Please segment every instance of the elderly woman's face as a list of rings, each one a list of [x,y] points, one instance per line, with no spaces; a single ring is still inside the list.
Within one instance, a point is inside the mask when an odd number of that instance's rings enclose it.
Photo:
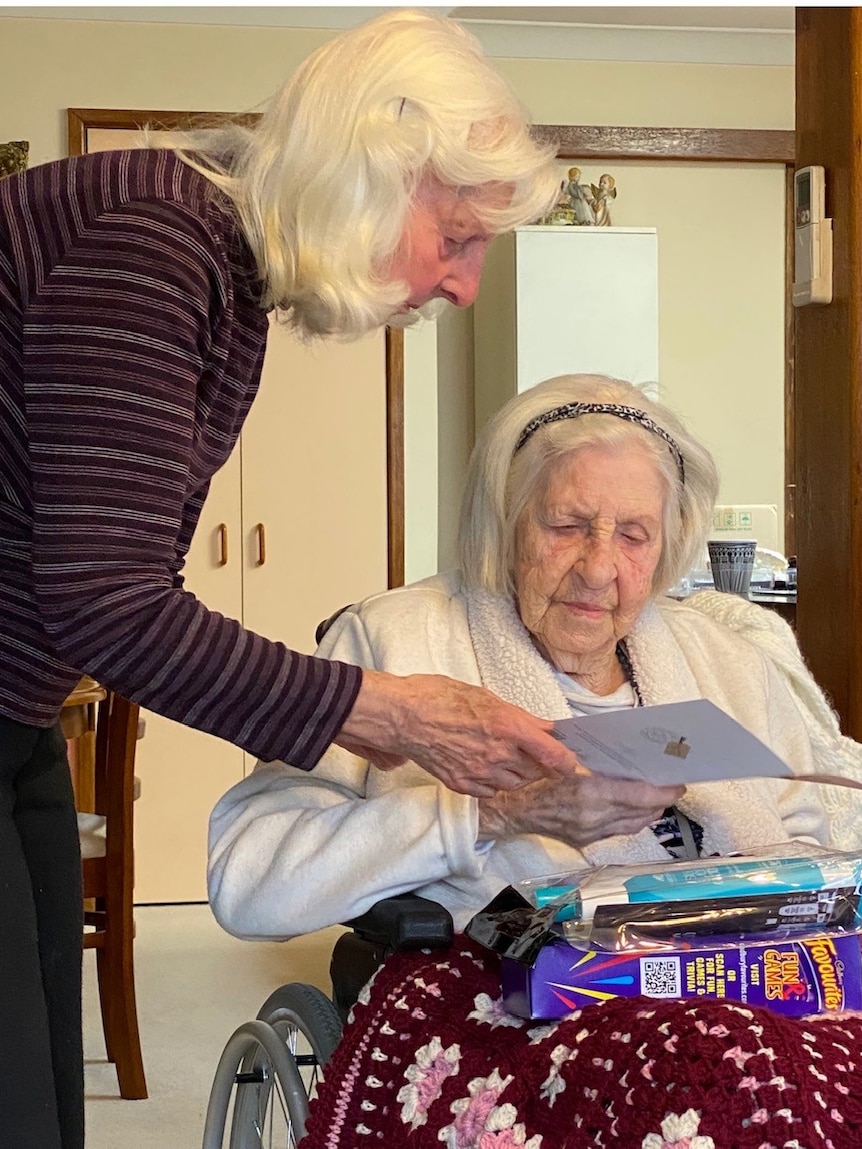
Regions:
[[[662,551],[662,516],[666,484],[647,451],[637,446],[587,446],[551,464],[519,520],[516,532],[515,584],[520,618],[558,669],[573,673],[597,656],[613,657],[616,644],[630,630],[651,595],[652,579]]]
[[[477,294],[487,249],[492,237],[483,229],[468,196],[427,176],[422,183],[408,215],[401,241],[385,273],[389,281],[405,281],[410,289],[405,310],[419,309],[435,299],[445,299],[456,306],[465,307],[473,303]],[[507,197],[510,192],[496,192]]]

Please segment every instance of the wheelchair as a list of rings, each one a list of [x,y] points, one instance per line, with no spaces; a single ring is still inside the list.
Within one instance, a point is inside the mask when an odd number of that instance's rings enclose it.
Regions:
[[[439,904],[410,893],[378,901],[367,913],[344,924],[351,929],[337,940],[330,960],[332,999],[313,985],[294,983],[281,986],[264,1002],[255,1020],[244,1023],[230,1037],[218,1063],[207,1108],[202,1149],[295,1149],[305,1136],[308,1108],[358,995],[385,958],[397,950],[449,948],[454,938],[452,915]]]

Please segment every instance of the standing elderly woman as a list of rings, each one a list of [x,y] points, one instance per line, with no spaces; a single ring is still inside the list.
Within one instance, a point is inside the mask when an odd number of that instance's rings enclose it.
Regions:
[[[231,453],[257,389],[272,309],[303,337],[355,337],[438,299],[465,307],[474,297],[490,237],[543,215],[553,200],[556,182],[551,155],[531,139],[524,110],[463,28],[429,14],[393,11],[324,45],[298,69],[253,131],[237,127],[184,137],[154,137],[152,148],[90,155],[47,165],[0,181],[0,640],[4,656],[0,694],[0,913],[10,927],[0,948],[0,1143],[22,1149],[79,1149],[83,1139],[83,1080],[80,1026],[81,889],[76,821],[58,714],[81,671],[161,714],[237,743],[257,755],[311,769],[334,738],[385,770],[408,756],[453,788],[483,795],[576,764],[540,721],[482,691],[438,678],[404,680],[344,663],[303,657],[210,611],[182,586],[181,569],[211,478]]]
[[[758,641],[757,619],[769,612],[715,592],[681,604],[662,596],[701,551],[719,486],[713,459],[674,414],[626,383],[584,375],[548,380],[510,401],[483,430],[470,464],[460,538],[461,570],[371,598],[336,619],[319,653],[400,674],[440,673],[478,684],[545,719],[706,697],[771,746],[797,772],[842,769],[828,708],[817,719],[802,694],[817,695],[785,623],[773,651]],[[209,885],[213,911],[227,930],[248,938],[287,937],[358,916],[381,897],[413,889],[446,905],[460,927],[509,882],[606,863],[646,862],[680,855],[689,830],[699,854],[721,854],[792,839],[824,842],[828,830],[817,787],[800,782],[759,779],[667,789],[591,775],[538,780],[518,789],[479,799],[451,792],[411,764],[382,775],[357,756],[332,747],[311,776],[280,763],[262,764],[220,801],[211,819]]]

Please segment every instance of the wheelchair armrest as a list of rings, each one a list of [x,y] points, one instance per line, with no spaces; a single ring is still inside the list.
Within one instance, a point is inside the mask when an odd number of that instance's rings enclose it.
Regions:
[[[452,944],[454,933],[453,920],[450,913],[440,903],[409,893],[383,899],[374,904],[367,912],[343,924],[352,928],[358,936],[389,950],[432,948],[446,948]]]

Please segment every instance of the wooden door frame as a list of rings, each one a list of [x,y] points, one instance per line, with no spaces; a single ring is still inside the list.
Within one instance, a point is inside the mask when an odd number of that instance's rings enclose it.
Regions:
[[[785,169],[784,460],[785,501],[784,528],[784,553],[795,554],[795,435],[794,324],[792,301],[794,225],[793,180],[795,165],[795,132],[787,130],[659,128],[562,125],[535,125],[531,131],[538,141],[555,144],[559,160],[591,159],[719,163],[782,164]],[[389,538],[389,586],[401,586],[404,580],[404,406],[403,331],[391,329],[387,331],[387,422]]]
[[[784,470],[785,482],[784,549],[787,554],[795,554],[796,476],[795,442],[794,323],[792,301],[794,238],[793,177],[795,166],[795,132],[787,130],[772,130],[538,125],[532,130],[537,139],[556,145],[558,158],[568,160],[622,160],[715,163],[782,164],[785,169],[785,275]]]
[[[785,502],[784,527],[784,553],[795,554],[795,434],[794,323],[792,301],[794,225],[793,180],[795,165],[795,132],[788,130],[659,128],[563,125],[535,125],[531,131],[538,140],[556,145],[559,160],[591,159],[718,163],[782,164],[785,170],[784,457]],[[403,331],[392,329],[387,330],[387,457],[389,528],[389,587],[402,585],[404,580],[404,408]]]

